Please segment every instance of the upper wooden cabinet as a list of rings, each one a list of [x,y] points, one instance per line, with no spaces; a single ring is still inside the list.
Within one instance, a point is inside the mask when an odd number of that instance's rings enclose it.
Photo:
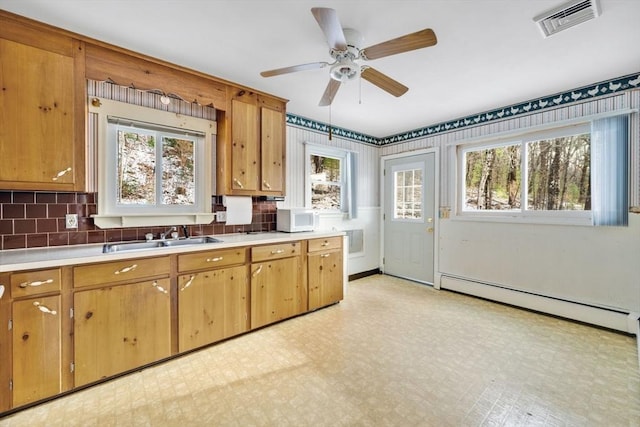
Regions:
[[[225,114],[228,118],[226,131],[219,132],[218,144],[217,193],[239,195],[285,195],[285,101],[237,89],[232,89],[230,96],[230,111]]]
[[[85,140],[83,115],[84,107],[84,54],[81,42],[58,34],[33,29],[0,16],[0,112],[0,157],[4,161],[0,173],[0,189],[17,190],[42,190],[83,191],[85,184]]]
[[[86,80],[107,81],[145,91],[160,91],[173,94],[188,102],[214,107],[218,113],[216,194],[241,195],[285,195],[285,138],[286,100],[249,89],[213,76],[118,47],[0,10],[0,157],[4,161],[0,173],[0,190],[92,191],[86,177],[95,175],[91,169],[94,159],[87,160],[86,125]]]

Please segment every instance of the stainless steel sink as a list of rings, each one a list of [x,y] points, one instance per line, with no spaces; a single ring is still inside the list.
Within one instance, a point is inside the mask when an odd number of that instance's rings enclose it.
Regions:
[[[172,247],[178,246],[193,245],[211,243],[218,243],[223,242],[217,238],[206,236],[201,236],[199,237],[194,237],[179,239],[164,240],[163,242],[165,246]]]
[[[103,253],[110,253],[126,251],[132,251],[170,247],[174,247],[212,243],[218,243],[222,241],[214,237],[204,236],[195,237],[178,239],[161,240],[141,241],[136,241],[112,243],[103,244]]]

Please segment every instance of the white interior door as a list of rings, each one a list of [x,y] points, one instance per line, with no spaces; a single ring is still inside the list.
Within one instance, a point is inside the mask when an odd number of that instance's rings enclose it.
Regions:
[[[425,283],[434,284],[434,250],[436,218],[435,200],[436,196],[435,185],[436,152],[424,152],[414,155],[383,159],[383,251],[383,264],[382,269],[384,273]]]

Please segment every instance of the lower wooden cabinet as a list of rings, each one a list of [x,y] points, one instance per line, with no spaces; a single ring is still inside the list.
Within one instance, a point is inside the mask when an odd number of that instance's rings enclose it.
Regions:
[[[308,256],[308,310],[314,310],[343,300],[343,254],[341,249],[332,251],[310,254]]]
[[[251,329],[256,328],[306,312],[306,290],[300,280],[301,270],[301,263],[299,255],[288,258],[266,261],[251,264]]]
[[[178,342],[179,352],[183,352],[209,344],[248,331],[249,327],[248,311],[249,297],[249,291],[247,277],[247,265],[238,266],[182,275],[178,277]]]
[[[86,384],[171,356],[171,308],[169,292],[170,279],[166,278],[76,292],[74,296],[74,337],[75,387]]]
[[[312,239],[308,241],[308,253],[307,257],[308,265],[308,310],[314,310],[335,303],[343,299],[343,282],[344,278],[343,267],[343,246],[342,237],[328,237],[330,238]]]
[[[7,291],[0,301],[0,322],[9,324],[9,328],[0,331],[0,413],[132,370],[279,321],[340,301],[343,297],[343,257],[341,236],[281,243],[214,249],[156,256],[121,259],[97,263],[0,273],[0,282]]]
[[[62,391],[62,376],[61,316],[60,308],[61,298],[58,294],[53,296],[37,297],[12,302],[12,341],[13,377],[12,382],[13,394],[12,405],[16,407],[58,394]]]

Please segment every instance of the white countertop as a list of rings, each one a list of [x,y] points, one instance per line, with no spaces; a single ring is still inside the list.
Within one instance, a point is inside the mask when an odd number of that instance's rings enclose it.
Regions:
[[[253,245],[276,243],[345,235],[343,231],[316,231],[312,232],[289,233],[279,232],[248,233],[213,235],[221,242],[175,247],[162,247],[158,248],[107,253],[102,252],[104,244],[94,244],[50,247],[44,248],[6,250],[0,251],[0,272],[8,272],[18,270],[35,269],[116,260],[128,259],[169,254],[190,252]]]

